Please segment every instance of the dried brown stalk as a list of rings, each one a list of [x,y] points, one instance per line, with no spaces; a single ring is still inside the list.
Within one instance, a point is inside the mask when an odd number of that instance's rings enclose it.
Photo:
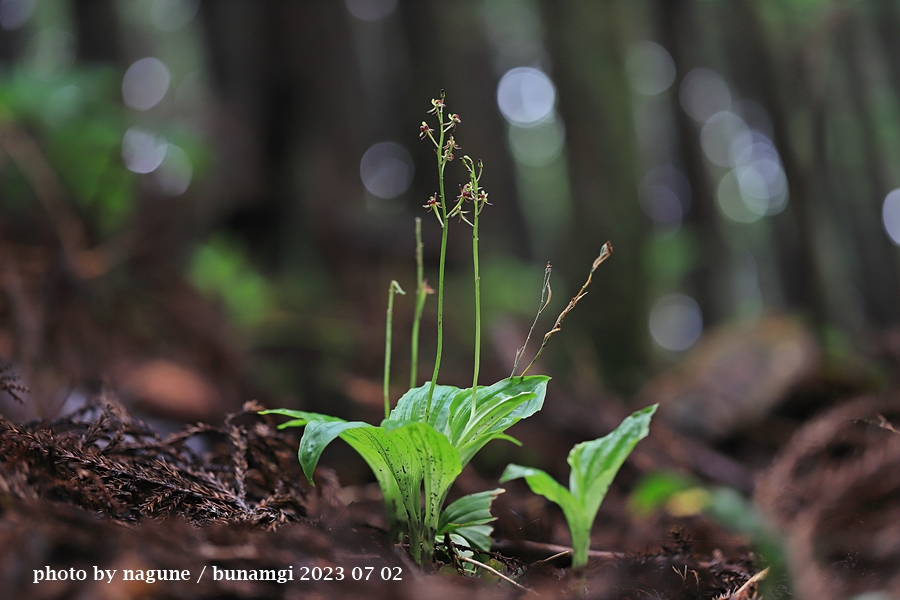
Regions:
[[[587,293],[587,287],[591,284],[593,272],[612,254],[613,248],[608,240],[601,248],[600,253],[593,263],[591,269],[585,282],[579,291],[570,301],[557,318],[553,328],[545,334],[541,345],[538,351],[530,363],[523,371],[520,375],[524,376],[540,356],[551,336],[555,333],[561,330],[563,321],[566,316]]]

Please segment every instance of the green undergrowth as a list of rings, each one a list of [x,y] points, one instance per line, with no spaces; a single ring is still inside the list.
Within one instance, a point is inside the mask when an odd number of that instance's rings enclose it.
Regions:
[[[482,163],[463,155],[460,159],[469,176],[454,200],[445,196],[444,170],[459,148],[453,135],[461,118],[446,111],[443,91],[428,112],[437,121],[434,128],[423,120],[419,137],[432,143],[437,158],[438,190],[423,206],[441,223],[441,246],[437,291],[426,285],[422,260],[421,219],[416,219],[416,247],[417,279],[411,346],[410,388],[391,410],[389,394],[394,296],[405,293],[396,281],[390,282],[386,318],[384,385],[385,416],[379,425],[345,420],[323,414],[285,409],[261,411],[292,418],[279,427],[304,427],[297,457],[309,482],[325,448],[338,437],[353,448],[370,467],[380,487],[393,541],[407,545],[410,555],[420,566],[432,563],[436,545],[447,540],[469,554],[491,550],[491,504],[503,490],[499,488],[467,495],[445,507],[448,492],[462,470],[490,440],[504,440],[519,444],[506,431],[521,420],[535,414],[544,406],[549,376],[526,374],[553,334],[559,331],[566,315],[585,294],[594,271],[613,252],[610,243],[604,244],[584,285],[559,316],[529,365],[516,375],[526,345],[519,350],[510,376],[490,385],[479,385],[481,342],[481,298],[479,252],[479,227],[482,210],[489,205],[487,192],[480,186]],[[458,220],[472,229],[474,312],[474,364],[471,387],[461,388],[438,383],[443,347],[444,287],[449,226]],[[652,410],[646,409],[644,427],[617,445],[608,457],[587,471],[601,478],[576,498],[591,497],[577,518],[569,522],[580,527],[576,557],[580,560],[585,542],[584,524],[589,545],[590,524],[602,498],[595,490],[605,490],[634,444],[644,435]],[[419,327],[427,295],[437,295],[437,348],[431,380],[417,386]],[[510,464],[504,479],[524,476],[529,482],[540,477],[549,490],[548,475]],[[549,263],[544,276],[538,315],[545,309],[551,298]],[[567,518],[577,503],[560,501]]]

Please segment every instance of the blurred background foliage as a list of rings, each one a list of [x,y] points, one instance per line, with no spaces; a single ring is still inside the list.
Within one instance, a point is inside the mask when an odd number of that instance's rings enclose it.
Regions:
[[[878,373],[899,355],[900,287],[900,6],[894,1],[775,0],[459,0],[350,0],[323,2],[213,0],[0,0],[0,355],[17,363],[38,404],[49,411],[68,389],[97,388],[105,378],[127,392],[165,398],[161,378],[196,388],[192,417],[216,415],[253,396],[273,404],[345,414],[355,405],[378,415],[387,283],[395,277],[407,291],[415,289],[413,217],[423,217],[426,274],[435,286],[440,229],[421,206],[437,188],[432,149],[416,135],[432,99],[445,88],[449,110],[463,117],[456,135],[464,153],[485,161],[483,184],[493,205],[482,215],[483,289],[487,342],[484,382],[507,375],[537,307],[545,263],[553,262],[553,301],[536,333],[543,333],[581,283],[604,240],[617,249],[542,360],[541,371],[629,396],[692,349],[704,331],[728,322],[752,323],[770,313],[787,313],[807,324],[835,360],[861,354]],[[451,229],[444,383],[466,385],[471,367],[472,305],[469,228]],[[413,297],[403,296],[395,306],[394,365],[407,359]],[[427,304],[419,374],[431,373],[435,320],[433,299]],[[447,171],[449,191],[466,177],[456,162]],[[409,367],[396,367],[397,396]]]

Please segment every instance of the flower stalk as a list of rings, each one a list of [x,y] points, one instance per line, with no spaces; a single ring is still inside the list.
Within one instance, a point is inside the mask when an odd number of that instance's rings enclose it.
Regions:
[[[479,214],[487,203],[487,193],[480,189],[479,182],[484,167],[480,160],[476,165],[470,157],[463,156],[462,161],[469,173],[470,180],[465,186],[461,186],[461,191],[453,214],[457,214],[473,227],[472,243],[475,304],[475,333],[474,368],[472,390],[471,419],[475,419],[478,380],[480,368],[481,342],[481,312],[480,289],[479,252]],[[466,211],[462,211],[462,205],[468,201],[472,202],[472,218],[471,222],[465,217]]]
[[[392,341],[392,319],[394,299],[395,292],[404,295],[405,293],[396,280],[392,280],[389,287],[388,302],[386,313],[385,357],[383,383],[385,419],[389,418],[390,412],[389,387]]]
[[[449,135],[461,121],[458,115],[452,113],[445,119],[444,112],[445,106],[443,89],[439,98],[432,100],[432,109],[427,112],[436,116],[438,120],[437,139],[434,131],[424,121],[420,127],[420,138],[429,138],[435,146],[439,179],[439,190],[437,195],[431,197],[425,207],[433,211],[442,225],[442,236],[439,269],[437,308],[437,347],[433,373],[429,388],[426,415],[430,415],[432,400],[440,368],[443,345],[443,309],[445,268],[448,237],[448,213],[445,194],[444,175],[446,164],[454,159],[453,150],[460,148],[456,145],[453,135]]]
[[[428,286],[424,278],[423,247],[421,228],[422,221],[420,217],[416,217],[415,224],[416,250],[415,250],[417,273],[416,299],[411,340],[411,351],[410,388],[416,388],[418,363],[418,352],[420,325],[427,294],[434,292]]]

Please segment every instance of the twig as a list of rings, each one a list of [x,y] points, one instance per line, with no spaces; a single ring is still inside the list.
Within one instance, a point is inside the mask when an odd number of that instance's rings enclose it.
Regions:
[[[543,559],[545,561],[565,554],[572,553],[572,549],[566,546],[523,540],[512,542],[501,540],[495,540],[493,544],[492,548],[501,552],[515,550],[520,552],[531,553],[542,552],[555,553],[554,556]],[[594,550],[589,550],[588,554],[591,558],[614,559],[623,559],[628,558],[628,554],[621,552]]]
[[[566,548],[566,550],[559,552],[548,557],[534,562],[532,565],[543,564],[541,563],[549,562],[558,558],[572,553],[572,550]]]
[[[521,375],[524,376],[539,357],[543,351],[550,337],[555,333],[561,330],[562,322],[566,316],[587,293],[587,287],[591,284],[593,272],[612,254],[613,248],[608,240],[601,248],[599,256],[595,259],[593,263],[587,279],[580,290],[570,301],[557,318],[553,328],[545,334],[541,345],[538,351],[530,363],[524,370]]]
[[[876,415],[878,421],[877,425],[882,428],[892,432],[900,434],[900,431],[896,428],[881,414]]]
[[[474,559],[459,555],[457,555],[457,559],[480,567],[490,572],[496,576],[518,588],[531,593],[536,594],[537,592],[520,584],[512,579],[489,566]]]
[[[750,600],[749,591],[752,586],[765,579],[769,570],[769,566],[754,575],[732,594],[726,597],[722,597],[722,600]]]
[[[541,296],[539,308],[522,347],[517,350],[513,367],[511,372],[510,377],[514,376],[520,361],[524,354],[534,329],[540,316],[544,310],[550,303],[552,296],[552,290],[550,286],[550,278],[552,269],[552,265],[549,261],[546,266],[541,291]]]

